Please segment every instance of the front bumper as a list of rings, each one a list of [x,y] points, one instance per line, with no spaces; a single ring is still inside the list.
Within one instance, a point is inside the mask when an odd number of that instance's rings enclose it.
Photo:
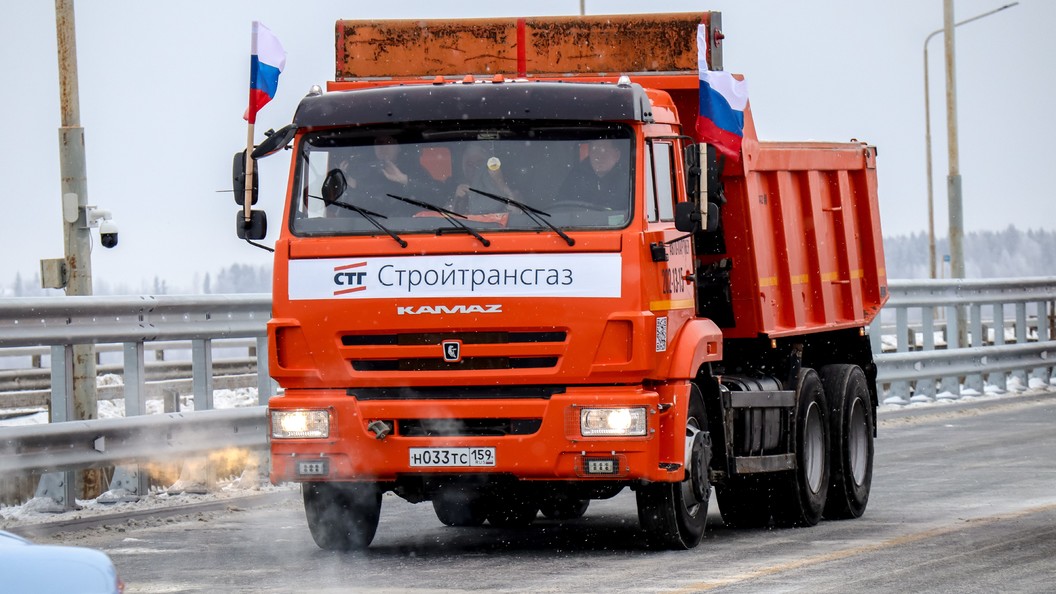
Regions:
[[[270,400],[269,410],[324,409],[330,413],[330,436],[318,439],[271,439],[271,479],[274,484],[290,481],[394,481],[406,475],[503,474],[526,480],[566,480],[575,479],[679,481],[683,476],[685,405],[677,406],[679,388],[663,387],[655,391],[636,387],[618,386],[594,387],[572,387],[546,398],[360,400],[342,390],[293,390]],[[583,437],[580,433],[580,410],[585,407],[637,407],[646,408],[646,435],[638,437]],[[462,421],[477,419],[508,419],[533,428],[530,433],[499,435],[409,435],[400,428],[425,421],[451,420],[450,426],[457,428]],[[412,466],[412,459],[421,460],[421,448],[494,448],[494,464],[485,466]],[[390,424],[393,430],[381,438],[367,427],[378,420]]]

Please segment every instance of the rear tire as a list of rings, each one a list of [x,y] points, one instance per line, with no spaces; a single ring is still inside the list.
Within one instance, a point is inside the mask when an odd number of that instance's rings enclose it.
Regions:
[[[374,538],[380,518],[381,492],[374,483],[303,483],[302,492],[308,526],[315,542],[320,548],[328,550],[354,550],[367,548]]]
[[[850,519],[860,517],[865,511],[870,494],[874,452],[874,415],[865,374],[859,366],[841,364],[822,367],[820,375],[829,404],[829,421],[831,440],[829,453],[830,473],[830,483],[828,497],[823,516],[828,519]]]
[[[784,476],[775,476],[776,486],[774,493],[774,519],[777,526],[814,526],[820,521],[825,507],[829,484],[828,462],[829,446],[829,433],[825,395],[821,380],[813,369],[803,367],[798,376],[796,393],[794,449],[796,460],[796,469]]]
[[[691,385],[686,431],[685,477],[680,483],[654,483],[640,487],[636,492],[639,521],[653,547],[679,550],[693,548],[699,544],[704,534],[711,491],[708,475],[711,458],[711,444],[702,397],[696,385]]]

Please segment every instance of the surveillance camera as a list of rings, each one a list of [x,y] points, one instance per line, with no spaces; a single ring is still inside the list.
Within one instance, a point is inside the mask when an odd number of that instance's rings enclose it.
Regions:
[[[105,220],[100,223],[99,229],[101,244],[106,248],[114,248],[118,243],[118,226],[112,220]]]

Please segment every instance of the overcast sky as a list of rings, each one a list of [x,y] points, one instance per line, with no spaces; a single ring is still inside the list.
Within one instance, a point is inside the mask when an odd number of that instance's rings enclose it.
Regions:
[[[520,2],[504,0],[446,2],[411,0],[387,2],[270,0],[150,2],[135,0],[78,0],[76,14],[81,120],[86,135],[88,202],[111,211],[120,227],[120,246],[109,251],[93,242],[93,276],[137,290],[142,279],[161,277],[172,287],[191,288],[192,279],[235,263],[264,263],[270,256],[234,238],[234,206],[229,192],[231,156],[244,143],[251,20],[260,19],[279,37],[289,54],[276,99],[258,114],[257,130],[285,125],[308,88],[334,77],[334,20],[341,18],[442,18],[579,14],[579,0]],[[878,146],[881,211],[885,236],[922,232],[927,229],[923,69],[923,43],[929,32],[942,27],[942,0],[692,0],[586,1],[589,14],[718,10],[723,12],[725,69],[745,74],[759,136],[769,140],[863,140]],[[1056,1],[1022,0],[1018,6],[957,29],[957,79],[960,155],[966,230],[999,230],[1007,227],[1056,229],[1051,173],[1056,123],[1053,113]],[[0,219],[0,287],[8,286],[18,272],[28,281],[39,271],[39,259],[63,256],[58,159],[59,110],[54,5],[49,2],[4,2],[0,10],[0,51],[4,65],[0,107],[9,131],[0,160],[0,198],[6,215]],[[946,185],[947,161],[942,35],[930,43],[937,236],[947,235]],[[271,244],[280,215],[288,163],[277,156],[262,162],[262,205],[272,219]],[[956,19],[961,20],[1006,4],[1005,0],[955,0]]]

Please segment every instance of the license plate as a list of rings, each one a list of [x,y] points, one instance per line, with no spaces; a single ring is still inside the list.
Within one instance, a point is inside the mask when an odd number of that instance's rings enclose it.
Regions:
[[[323,460],[300,461],[297,464],[297,474],[303,476],[324,476],[328,474],[328,460],[322,459]]]
[[[462,447],[460,448],[409,448],[409,463],[411,467],[496,467],[496,456],[494,447]]]

